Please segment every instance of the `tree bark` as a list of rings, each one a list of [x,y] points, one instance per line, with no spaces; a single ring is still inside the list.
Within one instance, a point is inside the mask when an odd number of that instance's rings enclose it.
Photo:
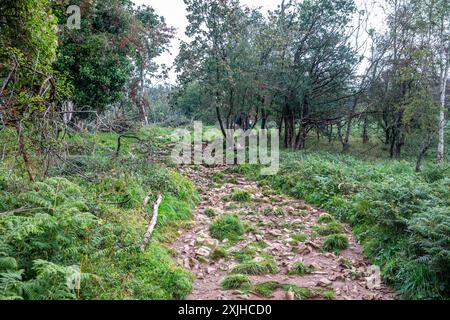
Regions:
[[[267,129],[267,118],[268,118],[265,108],[263,107],[261,111],[262,112],[261,129]]]
[[[421,170],[422,161],[428,150],[430,146],[430,143],[428,143],[422,147],[417,158],[416,165],[416,169],[415,167],[416,172],[420,172]]]
[[[224,138],[228,137],[227,136],[225,128],[223,122],[220,112],[220,109],[218,105],[216,103],[216,112],[218,123],[219,121],[220,128]]]
[[[345,136],[342,142],[343,148],[343,152],[348,152],[350,148],[350,141],[349,143],[351,133],[353,118],[356,108],[356,107],[358,103],[358,99],[356,97],[355,100],[353,102],[352,107],[349,113],[348,117],[348,121]]]
[[[148,125],[149,123],[147,114],[145,106],[145,82],[144,67],[142,62],[141,64],[140,69],[140,86],[139,103],[140,109],[141,119],[144,125]]]
[[[446,97],[446,93],[448,77],[448,74],[450,59],[448,56],[445,62],[444,61],[445,65],[442,69],[441,74],[441,94],[440,99],[441,107],[439,115],[438,132],[437,160],[438,164],[444,164],[444,156],[445,136],[444,138],[445,130],[445,117]]]
[[[368,121],[367,117],[364,118],[363,131],[363,144],[367,144],[368,143],[370,138],[369,139],[368,128]]]

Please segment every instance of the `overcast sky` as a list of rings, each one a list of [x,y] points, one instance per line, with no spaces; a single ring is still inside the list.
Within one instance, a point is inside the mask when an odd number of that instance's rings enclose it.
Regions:
[[[172,66],[173,62],[179,51],[179,47],[180,39],[186,40],[184,33],[188,23],[186,16],[186,9],[183,0],[133,0],[137,6],[144,4],[153,7],[158,15],[162,16],[165,18],[168,25],[176,28],[177,30],[175,38],[172,42],[172,46],[169,53],[167,53],[158,58],[158,62],[166,64],[168,66]],[[370,7],[369,11],[371,15],[370,19],[375,27],[380,26],[383,22],[381,11],[379,5],[384,0],[355,0],[362,9],[361,3],[366,2],[371,4],[367,5]],[[240,0],[241,4],[254,8],[261,7],[264,11],[275,10],[282,0]],[[175,73],[172,71],[169,76],[169,83],[175,83],[176,77]]]

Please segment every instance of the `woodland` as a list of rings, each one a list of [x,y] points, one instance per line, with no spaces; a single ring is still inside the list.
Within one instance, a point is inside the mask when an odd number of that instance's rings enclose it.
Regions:
[[[152,8],[152,2],[139,6],[128,0],[0,0],[0,300],[178,300],[182,299],[383,300],[387,299],[442,300],[450,299],[450,71],[450,2],[446,0],[280,0],[275,11],[245,5],[238,0],[183,0],[188,25],[176,51],[177,30]],[[276,130],[280,138],[280,171],[274,175],[261,175],[261,164],[209,165],[178,165],[169,157],[176,129],[192,129],[195,120],[226,138],[228,130]],[[175,57],[173,65],[163,65],[158,58],[169,53]],[[383,12],[383,21],[373,15],[373,4]],[[374,273],[380,281],[371,286]],[[205,137],[205,146],[215,137]],[[175,73],[176,82],[167,81]]]

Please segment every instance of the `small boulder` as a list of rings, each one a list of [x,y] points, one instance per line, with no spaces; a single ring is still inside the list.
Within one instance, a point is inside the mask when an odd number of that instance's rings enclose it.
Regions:
[[[197,256],[204,257],[209,257],[211,253],[211,249],[208,247],[203,246],[199,248],[195,251],[195,252]]]
[[[321,278],[317,284],[319,286],[323,287],[327,287],[331,285],[332,283],[333,282],[326,278]]]
[[[289,289],[286,293],[286,300],[295,300],[295,293],[291,290],[293,289]]]

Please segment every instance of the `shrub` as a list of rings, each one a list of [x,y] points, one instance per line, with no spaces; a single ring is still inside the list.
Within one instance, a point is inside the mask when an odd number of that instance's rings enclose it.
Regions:
[[[238,217],[234,215],[227,215],[213,221],[210,227],[210,232],[213,237],[219,240],[229,239],[234,241],[244,234],[244,227]]]
[[[118,136],[109,133],[95,135],[96,144],[95,155],[92,146],[93,135],[70,137],[68,149],[78,153],[75,157],[69,154],[67,164],[49,167],[49,175],[59,174],[65,177],[54,177],[31,184],[18,177],[3,178],[0,163],[0,212],[12,212],[0,218],[0,299],[184,299],[192,288],[192,276],[174,263],[170,250],[158,242],[173,239],[182,222],[191,219],[190,209],[198,200],[198,196],[191,182],[168,168],[143,161],[147,156],[149,150],[136,150],[124,145],[121,154],[133,153],[134,157],[120,155],[120,161],[111,161],[110,156],[115,148]],[[143,213],[141,209],[142,199],[149,193],[164,192],[164,199],[160,206],[158,224],[151,240],[144,253],[139,250],[145,226]],[[78,265],[82,265],[81,290],[72,290],[67,285],[67,276],[77,272]],[[26,208],[30,211],[13,211],[18,208]],[[144,210],[151,210],[150,204]]]

